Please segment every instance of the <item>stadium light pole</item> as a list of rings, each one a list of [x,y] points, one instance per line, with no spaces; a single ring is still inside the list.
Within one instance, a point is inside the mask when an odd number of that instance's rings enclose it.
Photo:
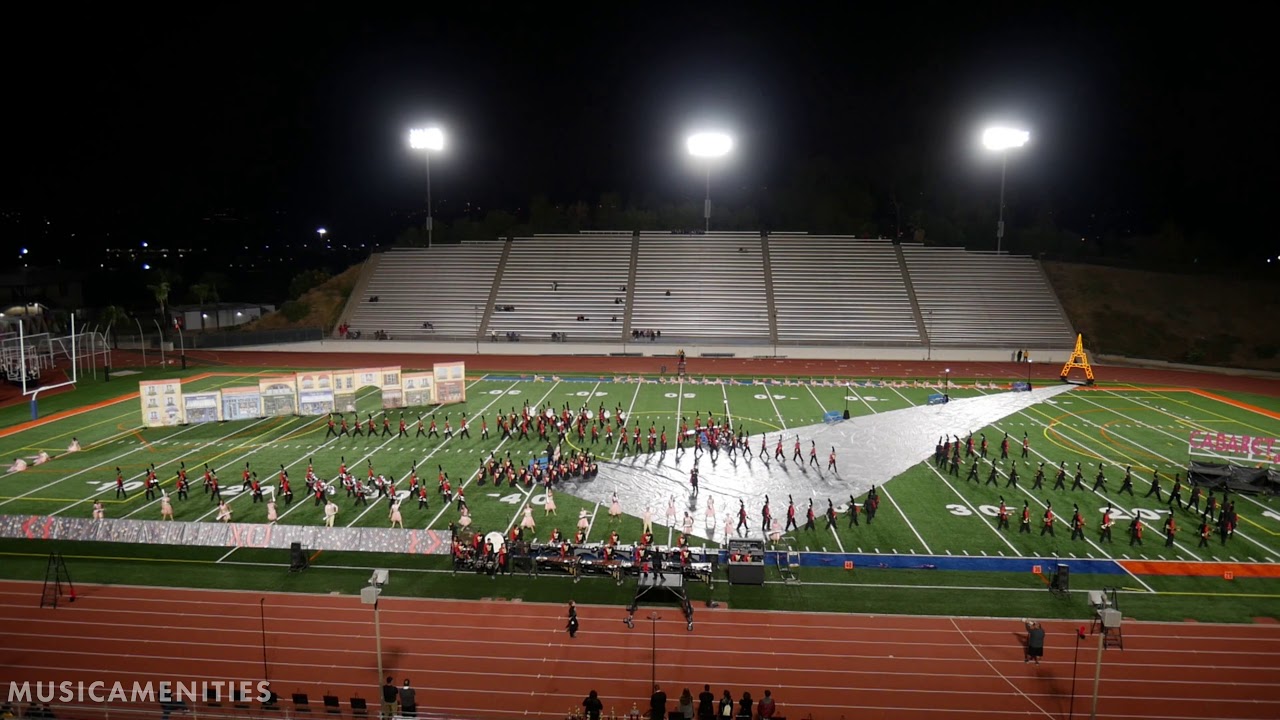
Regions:
[[[414,129],[410,130],[410,147],[416,150],[421,150],[426,158],[427,184],[427,214],[426,227],[428,234],[428,248],[433,244],[433,213],[431,191],[430,158],[432,152],[438,152],[444,149],[444,138],[443,131],[438,127],[431,127]]]
[[[710,187],[710,180],[712,161],[717,158],[727,155],[733,148],[733,140],[728,134],[720,132],[698,132],[689,136],[686,141],[686,146],[689,153],[696,158],[701,158],[706,164],[706,190],[704,202],[704,232],[709,232],[709,226],[711,214]]]
[[[1005,207],[1005,185],[1008,151],[1023,147],[1029,140],[1029,132],[1013,128],[996,126],[988,128],[983,132],[982,141],[984,146],[989,150],[1000,153],[1002,164],[1000,193],[999,214],[997,228],[997,254],[1001,253],[1004,230],[1003,211]]]
[[[142,326],[139,319],[135,316],[134,318],[139,330],[139,344],[142,355],[142,365],[145,369],[146,365],[145,338],[143,333]]]

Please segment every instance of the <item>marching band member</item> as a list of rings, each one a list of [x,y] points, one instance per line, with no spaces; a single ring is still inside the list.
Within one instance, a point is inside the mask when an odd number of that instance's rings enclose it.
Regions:
[[[1101,524],[1101,529],[1100,542],[1104,540],[1109,543],[1113,542],[1112,540],[1111,529],[1114,523],[1112,515],[1113,507],[1109,504],[1104,512],[1103,518]]]

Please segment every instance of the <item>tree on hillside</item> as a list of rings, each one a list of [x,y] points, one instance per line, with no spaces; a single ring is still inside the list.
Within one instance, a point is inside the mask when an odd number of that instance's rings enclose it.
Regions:
[[[201,321],[201,331],[205,330],[206,326],[206,314],[204,310],[205,305],[216,290],[209,285],[202,283],[192,285],[188,291],[194,296],[200,309]]]
[[[101,322],[105,323],[104,335],[109,336],[113,348],[118,349],[118,338],[113,331],[113,327],[116,322],[127,322],[129,315],[121,306],[112,305],[104,308],[99,318]]]

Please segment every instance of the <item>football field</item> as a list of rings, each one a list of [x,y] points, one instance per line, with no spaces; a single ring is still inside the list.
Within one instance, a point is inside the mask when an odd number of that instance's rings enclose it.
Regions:
[[[834,411],[871,415],[925,405],[934,388],[880,384],[848,388],[825,381],[772,384],[634,382],[616,378],[479,376],[469,379],[465,405],[387,411],[392,434],[381,435],[383,413],[376,389],[359,397],[360,418],[374,417],[380,432],[375,436],[327,437],[325,418],[299,416],[141,430],[135,400],[85,410],[0,438],[0,451],[8,458],[48,451],[53,460],[0,480],[0,514],[90,516],[95,499],[104,502],[106,518],[160,520],[160,502],[144,498],[142,478],[152,464],[171,495],[178,468],[184,464],[192,481],[191,499],[173,502],[177,521],[215,521],[217,507],[200,488],[205,465],[216,470],[235,522],[266,522],[266,505],[240,489],[246,463],[271,496],[281,467],[289,472],[295,495],[292,504],[279,503],[279,523],[321,524],[323,511],[306,493],[302,479],[308,466],[332,483],[342,462],[363,478],[368,468],[396,479],[403,494],[412,467],[431,490],[428,508],[409,497],[403,504],[405,527],[444,529],[460,518],[456,506],[444,506],[435,489],[439,472],[465,491],[475,529],[504,531],[519,523],[525,505],[532,506],[540,541],[555,527],[571,536],[582,510],[591,518],[590,541],[616,530],[625,543],[640,536],[639,508],[624,508],[626,515],[615,524],[606,507],[555,492],[556,515],[546,515],[543,489],[476,484],[476,469],[490,454],[521,464],[542,453],[547,445],[536,437],[502,439],[494,415],[529,407],[622,409],[647,436],[649,425],[674,437],[680,421],[713,416],[751,434],[751,460],[757,472],[783,472],[796,466],[790,459],[793,439]],[[830,498],[841,517],[833,530],[821,516],[829,498],[814,497],[819,514],[817,529],[786,532],[781,543],[800,550],[896,555],[1267,562],[1280,559],[1280,503],[1270,497],[1235,496],[1241,521],[1233,539],[1198,548],[1197,513],[1167,504],[1173,474],[1186,471],[1188,433],[1194,430],[1269,437],[1280,435],[1274,399],[1217,395],[1184,389],[1099,386],[1075,389],[983,428],[955,428],[954,434],[988,438],[991,456],[998,459],[1000,439],[1009,434],[1011,460],[999,462],[996,484],[989,483],[991,463],[979,463],[978,481],[967,481],[971,460],[964,457],[958,477],[937,469],[932,462],[933,447],[920,447],[920,463],[880,488],[880,505],[874,524],[848,522],[849,495]],[[339,490],[337,526],[388,526],[388,501],[357,505]],[[653,457],[623,456],[616,445],[581,443],[571,434],[567,450],[592,451],[602,463],[664,462],[675,453]],[[1110,492],[1069,490],[1077,462],[1091,489],[1100,463]],[[418,416],[428,425],[433,415],[442,431],[446,417],[456,431],[453,438],[415,436]],[[1008,391],[957,379],[950,393],[954,399]],[[225,373],[191,382],[194,388],[246,384],[252,377]],[[1072,540],[1066,521],[1078,505],[1087,525],[1084,539]],[[1130,545],[1127,521],[1136,514],[1147,526],[1142,546]],[[1098,526],[1109,503],[1116,521],[1112,543],[1102,542]],[[1060,519],[1053,536],[1040,534],[1045,505],[1051,502]],[[1161,527],[1171,512],[1181,529],[1174,544],[1166,548]],[[1135,494],[1116,495],[1125,467],[1132,465]],[[997,529],[996,510],[1002,496],[1010,509],[1011,528]],[[676,534],[658,510],[654,517],[659,543]],[[1033,519],[1031,533],[1018,533],[1018,517],[1025,501]],[[744,497],[752,525],[758,529],[761,498]],[[1068,468],[1067,490],[1051,489],[1059,462]],[[1037,467],[1043,460],[1047,475],[1043,490],[1029,491]],[[772,460],[772,448],[782,435],[788,460]],[[470,439],[456,436],[462,412],[469,416]],[[1158,469],[1164,501],[1147,494]],[[116,467],[126,479],[124,498],[114,492]],[[697,534],[722,539],[722,528],[707,533],[699,512]],[[774,517],[782,524],[786,502],[773,498]],[[768,437],[768,459],[757,458],[762,433]],[[1021,482],[1010,488],[1006,474],[1016,464]],[[409,426],[408,438],[395,433],[402,414]],[[82,452],[65,453],[72,436],[80,440]],[[704,469],[703,482],[715,482],[716,468]],[[1031,446],[1027,458],[1020,458],[1024,432]],[[490,438],[481,438],[481,418],[490,424]],[[797,498],[802,529],[805,498]]]

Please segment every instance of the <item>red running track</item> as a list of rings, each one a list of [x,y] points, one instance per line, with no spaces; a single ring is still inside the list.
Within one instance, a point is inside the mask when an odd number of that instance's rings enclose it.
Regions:
[[[706,682],[716,694],[773,691],[782,715],[792,718],[914,718],[1067,717],[1073,670],[1074,624],[1047,621],[1046,655],[1041,665],[1023,663],[1020,623],[1011,620],[770,612],[697,608],[694,632],[688,632],[677,608],[670,607],[657,624],[657,679],[674,703],[683,687],[697,693]],[[83,587],[78,602],[55,609],[39,609],[39,583],[0,582],[0,678],[21,681],[258,681],[264,673],[260,606],[264,612],[267,673],[278,695],[305,692],[316,702],[323,693],[376,700],[378,691],[372,613],[357,597],[109,586]],[[465,602],[384,597],[380,607],[385,672],[414,682],[422,709],[465,717],[561,717],[593,688],[601,693],[607,713],[647,705],[653,626],[645,618],[626,629],[620,607],[580,606],[582,628],[576,640],[564,633],[564,606],[494,601]],[[1098,716],[1109,718],[1260,720],[1280,717],[1280,626],[1140,623],[1125,621],[1123,650],[1105,651]],[[1080,643],[1075,713],[1088,717],[1096,638]]]

